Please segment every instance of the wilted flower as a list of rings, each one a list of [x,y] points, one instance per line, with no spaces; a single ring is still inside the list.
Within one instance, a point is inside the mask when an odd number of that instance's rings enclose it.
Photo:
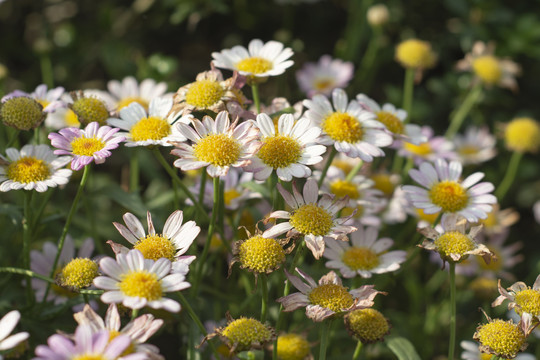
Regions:
[[[534,283],[532,288],[527,286],[524,282],[515,282],[507,291],[501,286],[500,279],[498,283],[498,288],[500,295],[492,304],[494,307],[502,304],[506,300],[510,300],[508,307],[509,310],[513,309],[521,316],[525,313],[529,314],[538,321],[540,321],[540,274]]]

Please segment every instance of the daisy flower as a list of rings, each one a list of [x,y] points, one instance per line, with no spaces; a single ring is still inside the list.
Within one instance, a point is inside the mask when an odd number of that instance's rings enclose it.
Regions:
[[[219,68],[223,68],[238,71],[239,74],[246,76],[251,80],[263,78],[270,76],[276,76],[284,73],[286,69],[292,66],[294,62],[288,59],[293,55],[293,51],[289,48],[284,48],[282,43],[275,41],[271,41],[264,43],[259,39],[252,39],[247,48],[237,45],[232,48],[212,53],[213,65]]]
[[[267,114],[257,114],[256,126],[260,131],[262,144],[252,161],[244,170],[254,173],[254,179],[260,181],[266,180],[274,170],[281,181],[291,181],[293,177],[307,177],[311,176],[311,169],[307,166],[316,164],[322,161],[322,155],[326,150],[325,146],[317,144],[317,140],[321,132],[320,128],[311,126],[309,118],[302,118],[295,122],[293,114],[282,114],[278,121],[278,128],[277,133],[272,120]]]
[[[137,81],[134,77],[130,76],[123,79],[122,81],[114,80],[109,81],[107,85],[108,92],[96,90],[96,91],[106,102],[109,107],[118,111],[135,102],[141,105],[145,110],[149,110],[149,104],[154,98],[163,96],[167,90],[167,84],[164,82],[157,83],[154,79],[145,79],[139,83]]]
[[[35,190],[39,192],[45,192],[49,188],[67,184],[72,173],[70,169],[64,169],[65,165],[70,162],[71,157],[67,156],[57,157],[48,145],[25,145],[19,150],[12,148],[6,149],[6,157],[0,156],[0,191],[5,192],[12,190]]]
[[[125,146],[129,147],[158,145],[159,146],[172,146],[171,142],[179,142],[187,140],[177,129],[173,124],[178,120],[176,115],[169,115],[173,105],[173,100],[169,97],[158,97],[151,100],[148,111],[141,105],[137,101],[121,109],[119,113],[120,118],[109,118],[106,122],[110,125],[126,131],[124,132],[119,132],[118,135],[124,135],[126,138]],[[186,117],[177,121],[187,121]]]
[[[120,233],[127,241],[133,245],[133,249],[138,249],[145,259],[150,259],[155,261],[161,258],[165,258],[172,262],[174,271],[182,270],[183,274],[187,274],[189,265],[196,257],[192,255],[184,255],[187,251],[201,230],[194,221],[189,221],[182,225],[183,217],[183,212],[179,210],[175,210],[167,219],[164,225],[162,234],[156,233],[150,212],[147,212],[148,236],[145,232],[142,223],[138,220],[136,216],[130,213],[125,213],[122,218],[127,226],[114,222],[113,224]],[[116,254],[127,254],[129,249],[110,240],[108,242]]]
[[[65,106],[56,108],[54,112],[48,114],[44,122],[46,127],[56,130],[61,129],[67,127],[80,127],[80,123],[77,114],[66,105],[70,103],[73,103],[73,99],[69,93],[65,93],[61,96],[60,100]]]
[[[402,142],[398,151],[398,155],[409,158],[413,158],[416,165],[418,165],[425,161],[435,162],[438,159],[455,159],[457,156],[454,151],[454,144],[442,136],[434,136],[433,129],[428,126],[423,126],[421,129],[421,134],[427,138],[427,140],[417,145],[406,141]]]
[[[113,338],[119,335],[128,335],[131,341],[127,350],[122,354],[131,353],[143,353],[147,354],[149,359],[156,360],[164,360],[163,356],[159,355],[159,348],[150,344],[144,344],[148,339],[158,331],[165,321],[156,318],[151,314],[145,314],[134,319],[121,329],[121,319],[117,308],[115,304],[110,304],[103,320],[89,305],[85,305],[84,310],[73,315],[79,325],[89,326],[93,333],[99,333],[100,331],[107,330]]]
[[[387,251],[394,243],[392,239],[388,238],[382,238],[378,239],[378,228],[374,227],[365,227],[359,226],[357,231],[349,234],[350,242],[338,241],[331,239],[326,239],[326,247],[323,256],[328,259],[325,266],[331,269],[338,269],[345,278],[352,278],[358,275],[364,278],[369,278],[374,274],[378,274],[395,271],[400,268],[400,264],[405,261],[407,253],[401,250]]]
[[[459,160],[463,165],[474,164],[479,164],[487,161],[491,159],[496,155],[496,151],[495,147],[496,141],[495,137],[491,135],[487,127],[468,127],[464,135],[457,134],[453,140],[455,147],[455,151]]]
[[[492,304],[493,307],[500,305],[506,300],[510,301],[508,305],[509,310],[514,309],[521,317],[524,312],[529,314],[534,318],[532,319],[540,320],[540,274],[536,279],[532,287],[528,287],[524,282],[516,282],[506,291],[501,285],[500,279],[498,283],[498,288],[500,295]]]
[[[126,253],[118,253],[115,259],[107,257],[100,260],[100,270],[107,276],[100,276],[94,279],[94,286],[107,291],[101,295],[101,301],[108,304],[113,303],[121,303],[126,307],[133,309],[140,309],[146,306],[155,309],[163,309],[170,312],[179,312],[181,308],[179,303],[171,299],[162,297],[164,293],[183,290],[191,286],[185,279],[185,274],[177,272],[170,274],[173,264],[167,258],[161,258],[156,261],[145,259],[139,250],[133,249]]]
[[[183,123],[177,123],[178,130],[181,134],[193,142],[192,146],[185,143],[176,143],[176,148],[170,153],[179,157],[173,164],[184,171],[207,167],[207,173],[212,177],[225,176],[230,167],[245,167],[251,162],[251,158],[260,146],[257,129],[253,127],[251,122],[244,122],[238,125],[238,120],[230,124],[228,112],[222,111],[216,117],[215,122],[210,116],[205,116],[202,121],[192,118],[193,128]]]
[[[264,232],[262,236],[266,238],[275,237],[287,232],[287,237],[295,236],[297,235],[303,237],[307,247],[311,250],[315,258],[318,259],[322,256],[325,247],[324,238],[329,237],[338,240],[345,240],[347,234],[357,229],[354,226],[344,225],[348,218],[336,218],[336,214],[347,204],[348,198],[337,200],[331,196],[325,193],[318,201],[318,187],[315,179],[308,179],[304,186],[302,196],[293,182],[293,194],[291,194],[278,183],[277,187],[285,201],[292,209],[291,211],[273,211],[267,218],[286,219],[287,221],[275,225]]]
[[[65,128],[60,130],[59,133],[51,133],[47,136],[51,141],[51,145],[59,150],[54,150],[54,154],[59,155],[72,155],[71,168],[74,170],[80,170],[93,161],[97,164],[103,164],[106,158],[112,155],[110,150],[116,149],[120,143],[126,139],[122,136],[115,136],[119,129],[106,126],[101,126],[96,122],[92,122],[86,126],[84,130],[77,128]]]
[[[321,94],[329,96],[335,88],[345,88],[353,77],[354,69],[353,63],[335,59],[328,55],[323,55],[317,63],[305,63],[301,69],[296,72],[296,78],[300,89],[310,97],[316,94]]]
[[[489,182],[478,183],[485,175],[480,172],[474,173],[463,180],[459,181],[462,171],[462,164],[454,160],[449,163],[439,158],[434,165],[425,162],[420,165],[419,170],[412,169],[408,172],[411,178],[424,187],[407,185],[402,187],[412,204],[417,208],[423,209],[426,214],[433,214],[441,211],[445,213],[456,213],[464,217],[471,222],[475,222],[479,219],[485,219],[497,200],[493,195],[489,194],[495,187]]]
[[[384,152],[379,147],[389,146],[392,142],[392,138],[385,130],[385,126],[380,122],[376,120],[376,116],[373,113],[363,110],[356,100],[349,102],[345,91],[341,89],[334,89],[332,93],[333,105],[324,95],[316,95],[310,100],[304,100],[304,106],[309,109],[304,115],[314,124],[322,128],[323,134],[320,143],[326,145],[333,145],[337,151],[345,154],[350,157],[358,157],[367,162],[373,161],[373,157],[377,157],[384,156]]]
[[[311,277],[296,267],[296,272],[302,277],[300,278],[291,274],[284,270],[289,281],[300,291],[275,300],[283,305],[283,311],[290,312],[302,307],[306,307],[306,316],[316,322],[320,322],[337,314],[341,315],[357,309],[369,308],[374,304],[373,300],[377,294],[382,293],[373,289],[373,285],[366,285],[359,288],[348,291],[342,284],[341,279],[332,271],[322,277],[317,284]]]
[[[477,343],[470,341],[461,341],[460,345],[464,351],[463,351],[461,355],[461,359],[466,360],[480,360],[491,359],[492,355],[487,353],[481,353]],[[513,359],[518,360],[534,360],[537,358],[530,354],[519,354]]]
[[[29,332],[22,332],[14,334],[9,336],[16,326],[20,319],[20,312],[16,310],[12,311],[8,312],[5,316],[0,319],[0,353],[5,351],[16,347],[20,343],[25,340],[29,337]],[[4,359],[1,354],[0,354],[0,360]]]

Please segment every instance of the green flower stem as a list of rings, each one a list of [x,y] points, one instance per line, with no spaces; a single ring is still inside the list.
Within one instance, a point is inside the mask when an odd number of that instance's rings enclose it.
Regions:
[[[51,59],[48,53],[40,55],[40,64],[42,76],[42,79],[43,83],[47,85],[48,89],[51,89],[54,85],[54,81],[53,70],[52,66]]]
[[[348,7],[349,11],[349,14],[345,31],[345,45],[341,55],[344,60],[349,60],[355,62],[358,57],[361,53],[361,47],[366,30],[366,21],[359,21],[359,18],[364,19],[366,18],[366,12],[369,6],[371,6],[372,0],[350,0]]]
[[[31,206],[33,191],[24,191],[24,210],[23,231],[23,265],[25,269],[30,270],[30,244],[33,230],[32,226],[33,224],[32,219]],[[33,291],[31,285],[31,279],[28,277],[26,280],[26,290],[27,302],[29,306],[32,306],[34,302],[34,296]]]
[[[521,152],[513,152],[512,156],[508,165],[507,170],[503,179],[499,185],[495,192],[495,196],[497,197],[499,203],[502,203],[502,201],[507,192],[514,181],[523,153]]]
[[[139,179],[140,175],[139,166],[139,153],[137,148],[134,148],[132,153],[130,157],[130,171],[129,188],[130,192],[135,193],[137,193],[139,188]]]
[[[278,207],[278,198],[281,196],[276,186],[278,182],[277,174],[273,171],[268,179],[268,185],[272,203],[272,210],[274,211],[279,208]]]
[[[357,345],[354,352],[352,359],[353,360],[358,360],[360,356],[362,348],[363,348],[363,343],[359,340],[358,339]]]
[[[74,215],[75,215],[78,204],[89,176],[89,172],[90,164],[84,167],[83,173],[78,190],[74,199],[69,213],[68,214],[63,230],[58,243],[57,252],[55,256],[49,277],[53,277],[55,271],[58,265],[59,258],[63,248],[66,237]],[[42,302],[43,304],[46,300],[50,289],[50,283],[45,292]]]
[[[455,272],[455,262],[450,262],[449,266],[450,284],[450,303],[451,307],[450,328],[449,351],[448,360],[454,360],[455,343],[456,333],[456,295]]]
[[[11,130],[11,135],[9,138],[8,142],[5,147],[4,150],[4,151],[11,146],[17,141],[20,130],[16,129],[10,130],[13,128],[9,127],[4,127],[7,129],[7,133],[9,134]]]
[[[319,360],[326,360],[326,354],[330,336],[330,332],[333,320],[332,318],[327,319],[329,320],[323,321],[322,325],[321,334],[321,340],[320,345]]]
[[[409,157],[408,159],[407,157],[407,161],[402,171],[402,177],[404,180],[408,178],[409,176],[409,172],[412,168],[414,165],[414,161],[413,157]]]
[[[361,169],[363,165],[363,161],[361,159],[356,166],[348,173],[344,181],[351,182],[354,177]]]
[[[361,63],[359,67],[359,74],[356,78],[355,84],[364,86],[365,80],[369,79],[373,70],[375,61],[381,40],[382,30],[382,26],[376,26],[371,28],[372,32],[367,48],[365,52]]]
[[[200,187],[198,197],[198,202],[199,204],[203,204],[205,193],[205,189],[208,176],[207,173],[206,169],[203,169],[201,176]]]
[[[49,283],[54,283],[54,281],[52,278],[33,272],[34,271],[19,268],[11,267],[0,267],[0,273],[5,273],[18,274],[23,275],[29,278],[34,278],[39,279],[45,281]]]
[[[254,83],[251,84],[251,86],[252,94],[255,107],[256,107],[257,113],[258,115],[260,112],[260,101],[258,85],[255,81]]]
[[[131,318],[131,320],[133,320],[138,316],[139,310],[140,309],[132,309]]]
[[[464,120],[469,113],[473,106],[478,102],[481,97],[483,88],[482,89],[482,85],[479,81],[475,86],[471,88],[468,94],[458,109],[454,114],[451,120],[448,128],[445,135],[446,139],[452,139],[456,134],[459,130]]]
[[[261,312],[261,322],[264,324],[267,318],[268,300],[268,285],[267,278],[266,274],[260,274],[261,286],[262,293]]]
[[[34,132],[33,139],[34,145],[39,145],[40,143],[40,132],[39,127],[35,127],[37,128],[34,128]]]
[[[321,176],[318,182],[318,187],[320,188],[323,182],[329,168],[333,160],[337,153],[337,151],[333,145],[332,148],[332,149],[327,159],[327,161],[322,171]]]
[[[411,113],[413,100],[414,86],[414,81],[415,69],[409,68],[406,71],[404,83],[403,94],[403,103],[402,107],[407,113],[407,117],[404,121],[404,123],[408,123],[411,117]]]

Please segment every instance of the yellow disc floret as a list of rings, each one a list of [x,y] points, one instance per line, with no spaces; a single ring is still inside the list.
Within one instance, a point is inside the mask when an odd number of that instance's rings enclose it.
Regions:
[[[60,281],[62,285],[70,288],[79,289],[85,288],[91,286],[95,277],[99,276],[98,269],[98,265],[93,260],[86,258],[75,258],[68,263],[62,270],[60,274]]]
[[[332,216],[324,209],[315,204],[307,204],[303,205],[293,212],[289,220],[290,224],[299,232],[303,234],[312,234],[318,236],[322,236],[328,234],[333,225]]]
[[[353,296],[348,292],[346,288],[341,285],[335,284],[324,284],[316,287],[308,294],[308,298],[311,304],[318,305],[336,312],[340,312],[349,308],[353,305],[354,301]]]
[[[363,139],[363,131],[361,123],[354,117],[348,114],[349,113],[334,112],[323,120],[321,126],[323,131],[331,138],[335,141],[341,142],[356,143]]]
[[[261,74],[273,69],[273,63],[266,59],[259,57],[250,57],[240,61],[236,64],[236,68],[241,71],[257,75],[257,74]]]
[[[405,141],[404,145],[404,149],[415,155],[422,157],[424,157],[432,153],[433,151],[429,143],[427,142],[416,145]]]
[[[271,341],[274,336],[273,331],[256,319],[248,318],[240,318],[229,323],[221,332],[221,335],[226,338],[231,346],[236,345],[236,350],[237,352],[248,350],[254,345],[263,344]]]
[[[107,359],[104,355],[100,354],[85,354],[81,355],[77,355],[71,358],[73,360],[107,360]]]
[[[518,325],[510,321],[504,321],[500,319],[496,319],[479,327],[474,337],[480,342],[482,346],[488,348],[490,353],[501,357],[513,359],[524,346],[526,342],[526,337]]]
[[[268,238],[264,238],[261,236],[254,236],[240,243],[238,257],[243,267],[248,269],[257,273],[269,273],[278,268],[285,259],[285,252],[280,244],[274,239]]]
[[[372,178],[370,179],[374,181],[374,188],[379,190],[383,192],[386,196],[390,196],[394,193],[395,187],[394,183],[391,178],[390,175],[386,174],[375,174],[370,177]]]
[[[51,170],[48,164],[44,160],[38,159],[32,156],[25,156],[11,163],[7,168],[6,175],[10,180],[26,184],[33,182],[43,181],[49,178],[51,174]]]
[[[395,115],[389,112],[385,111],[380,111],[376,113],[377,117],[377,120],[384,124],[389,131],[395,134],[403,134],[404,130],[404,126],[402,121]]]
[[[162,296],[162,290],[161,281],[158,279],[156,274],[145,271],[135,271],[122,275],[122,279],[118,286],[124,295],[132,297],[139,297],[147,299],[148,301],[159,300]]]
[[[537,121],[531,118],[516,118],[509,123],[506,127],[504,136],[507,148],[514,151],[523,152],[536,152],[540,146],[540,126]]]
[[[351,199],[359,199],[360,193],[356,184],[346,180],[336,180],[330,184],[330,191],[334,194],[339,198],[347,196]]]
[[[382,340],[385,335],[388,334],[390,327],[386,318],[378,311],[374,309],[368,308],[366,309],[360,309],[350,312],[345,318],[345,322],[348,332],[363,343],[373,343]]]
[[[516,292],[515,297],[515,302],[518,306],[515,307],[517,313],[521,315],[524,312],[528,313],[536,317],[540,315],[540,291],[529,288]]]
[[[135,346],[133,342],[134,341],[131,341],[128,347],[124,350],[120,356],[121,357],[131,354],[135,351]],[[116,330],[109,330],[109,343],[114,339],[120,335],[122,335],[122,333]]]
[[[445,258],[450,258],[450,254],[456,254],[461,256],[465,256],[467,252],[474,250],[476,244],[471,238],[464,234],[457,231],[450,231],[446,232],[437,238],[434,243],[437,248],[437,251]]]
[[[233,200],[236,199],[242,195],[243,194],[237,191],[237,190],[233,188],[234,189],[225,190],[223,195],[224,199],[224,203],[226,206],[230,206],[231,205]]]
[[[76,114],[70,109],[66,109],[66,111],[64,115],[64,119],[65,123],[68,127],[80,127],[80,123]]]
[[[484,55],[486,56],[481,56],[473,60],[472,65],[475,74],[485,83],[491,85],[498,83],[502,76],[502,70],[498,60],[494,56],[488,55]]]
[[[133,141],[161,140],[171,134],[171,126],[166,120],[159,117],[151,116],[152,117],[142,118],[130,129],[130,133]]]
[[[224,134],[211,134],[201,139],[198,143],[193,146],[194,154],[199,161],[207,162],[215,166],[230,166],[236,162],[240,156],[241,152],[241,148],[240,144],[236,139]]]
[[[401,42],[396,49],[396,58],[404,67],[408,68],[417,69],[417,68],[422,69],[433,66],[435,62],[435,56],[431,49],[431,45],[427,42],[416,39],[411,39]]]
[[[419,219],[429,222],[430,224],[434,224],[437,219],[438,219],[440,212],[438,212],[434,214],[426,214],[423,209],[419,208],[415,210],[417,214]]]
[[[125,97],[118,101],[117,106],[117,111],[118,111],[132,103],[137,103],[144,107],[147,111],[149,106],[148,101],[145,100],[140,97],[133,96],[135,97]]]
[[[310,351],[310,347],[308,341],[303,337],[297,334],[291,333],[285,334],[279,336],[277,340],[277,351],[278,359],[283,360],[303,360],[309,355]]]
[[[92,122],[97,122],[101,125],[104,125],[109,117],[109,112],[104,102],[96,98],[90,97],[82,97],[75,100],[71,107],[73,111],[77,116],[80,123],[86,125]]]
[[[134,249],[139,250],[142,254],[144,258],[153,260],[157,260],[161,258],[166,258],[171,261],[174,261],[176,252],[176,249],[173,243],[167,238],[159,234],[149,235],[141,239],[134,245]]]
[[[468,204],[469,198],[465,188],[457,182],[445,180],[433,185],[429,192],[429,197],[432,203],[442,208],[442,212],[456,212],[465,208]]]
[[[290,136],[280,135],[265,138],[262,145],[257,154],[263,163],[274,169],[285,168],[295,163],[301,158],[302,148],[299,142]]]
[[[1,106],[0,113],[0,117],[5,125],[13,127],[20,130],[29,130],[35,128],[40,125],[44,118],[43,107],[35,100],[28,97],[23,96],[19,97],[15,97],[8,100]]]
[[[85,156],[93,156],[96,152],[101,150],[105,147],[105,143],[101,140],[97,138],[93,137],[91,138],[82,137],[74,139],[71,143],[72,151],[74,155]]]
[[[200,109],[206,109],[219,102],[223,96],[225,92],[224,88],[220,84],[219,82],[210,80],[201,80],[195,82],[190,85],[185,96],[185,100],[188,104],[196,107]]]
[[[353,270],[363,270],[368,271],[374,268],[379,265],[380,261],[378,255],[372,250],[368,248],[362,247],[351,247],[343,253],[342,258],[343,263],[348,267]]]

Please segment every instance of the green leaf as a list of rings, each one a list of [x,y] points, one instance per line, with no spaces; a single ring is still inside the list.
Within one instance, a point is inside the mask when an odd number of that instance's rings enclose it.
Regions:
[[[387,339],[386,343],[390,350],[397,356],[399,360],[421,360],[414,347],[410,341],[402,337],[393,337]]]

